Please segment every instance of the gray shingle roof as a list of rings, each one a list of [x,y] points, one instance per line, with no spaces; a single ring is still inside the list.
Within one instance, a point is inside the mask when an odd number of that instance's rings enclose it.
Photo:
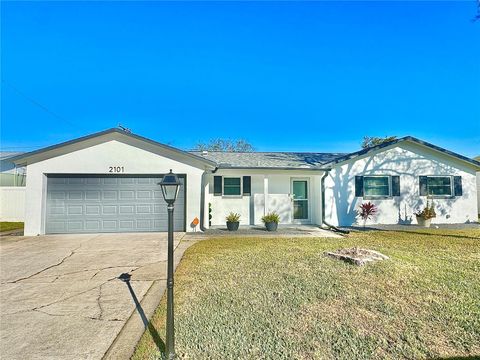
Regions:
[[[317,153],[295,152],[221,152],[209,151],[205,154],[199,151],[192,151],[193,154],[204,157],[217,163],[220,168],[285,168],[314,169],[321,168],[322,164],[330,162],[337,158],[347,154],[341,153]]]

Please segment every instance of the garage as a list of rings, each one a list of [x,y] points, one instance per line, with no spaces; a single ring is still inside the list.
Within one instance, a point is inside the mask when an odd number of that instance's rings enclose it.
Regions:
[[[137,232],[167,231],[167,206],[163,198],[159,184],[163,175],[87,175],[74,175],[47,175],[47,186],[45,230],[46,234],[62,233]],[[174,231],[185,231],[185,218],[186,200],[185,191],[186,175],[178,175],[182,184],[175,204],[174,219]]]

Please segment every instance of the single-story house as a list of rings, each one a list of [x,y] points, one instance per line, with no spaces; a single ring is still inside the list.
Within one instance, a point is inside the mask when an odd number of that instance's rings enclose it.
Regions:
[[[480,172],[477,172],[477,200],[479,217],[480,219]],[[474,158],[476,161],[480,162],[480,156],[478,156]]]
[[[25,186],[26,181],[25,176],[25,168],[15,166],[15,163],[10,160],[13,157],[18,156],[22,154],[22,152],[14,152],[2,151],[0,154],[0,186]]]
[[[480,162],[411,137],[402,138],[353,153],[231,152],[188,152],[118,129],[104,131],[32,152],[19,155],[11,159],[18,166],[26,166],[27,175],[25,213],[25,234],[162,231],[166,230],[166,207],[158,183],[170,169],[181,177],[182,186],[175,207],[174,223],[176,231],[194,231],[194,218],[199,219],[198,231],[213,225],[225,225],[225,215],[232,211],[241,214],[241,224],[261,224],[261,217],[268,212],[278,212],[282,224],[308,224],[346,226],[356,223],[356,211],[361,203],[371,200],[380,210],[371,223],[392,224],[416,224],[413,213],[429,200],[434,202],[437,216],[432,223],[461,223],[478,221],[476,172],[480,170]]]

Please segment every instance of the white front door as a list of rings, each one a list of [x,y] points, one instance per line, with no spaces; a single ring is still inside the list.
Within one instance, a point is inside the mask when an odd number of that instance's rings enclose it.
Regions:
[[[310,209],[309,198],[310,192],[308,179],[303,179],[293,178],[291,181],[291,190],[293,205],[293,223],[310,223]]]

